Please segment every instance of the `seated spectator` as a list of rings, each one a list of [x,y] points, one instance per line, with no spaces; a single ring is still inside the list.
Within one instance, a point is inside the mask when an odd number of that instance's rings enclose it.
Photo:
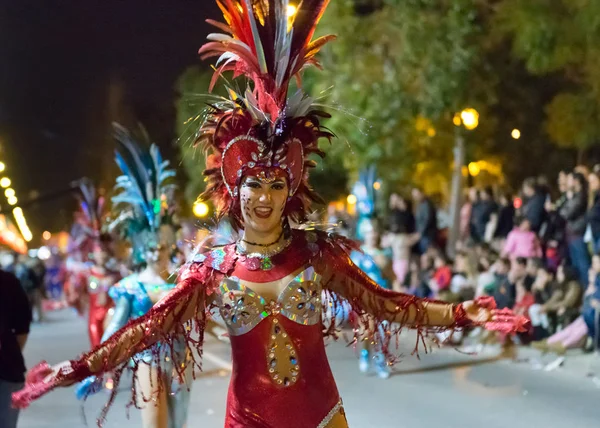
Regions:
[[[513,204],[512,197],[509,193],[500,193],[500,204],[496,229],[494,233],[494,239],[502,244],[514,226],[515,209]]]
[[[526,269],[527,259],[519,257],[511,264],[511,269],[506,278],[506,279],[499,284],[497,289],[493,296],[499,309],[507,308],[511,308],[515,305],[516,299],[516,285],[519,281],[523,281],[526,276]]]
[[[573,268],[563,263],[559,266],[556,277],[556,282],[552,285],[549,297],[542,307],[543,312],[547,314],[550,320],[554,331],[559,325],[567,325],[573,321],[579,314],[579,309],[581,301],[581,287],[577,280],[577,271]]]
[[[513,229],[508,235],[503,252],[503,256],[509,257],[513,260],[520,257],[525,258],[538,258],[542,257],[541,247],[538,239],[535,233],[531,229],[530,221],[526,218],[521,220],[518,228]]]
[[[452,276],[452,271],[449,265],[449,261],[445,254],[440,252],[435,256],[434,261],[434,273],[432,279],[432,281],[438,293],[441,291],[449,289]]]
[[[592,267],[589,272],[589,284],[585,294],[582,315],[570,324],[564,329],[551,336],[546,340],[535,342],[531,345],[544,352],[553,352],[561,355],[565,354],[568,349],[580,347],[584,346],[588,337],[592,338],[594,349],[599,349],[600,340],[597,334],[598,328],[598,322],[600,307],[600,272],[595,268],[600,267],[600,256],[595,255],[592,260]]]
[[[523,343],[528,343],[534,340],[541,340],[548,336],[549,322],[548,317],[542,311],[542,294],[538,292],[534,289],[534,281],[531,276],[527,276],[522,280],[517,283],[517,302],[514,308],[515,313],[522,315],[529,319],[531,326],[530,331],[519,335],[520,338]]]
[[[454,266],[454,271],[450,285],[450,290],[453,295],[458,296],[458,301],[463,301],[472,300],[475,295],[475,276],[469,262],[469,254],[462,252],[456,255]]]
[[[498,280],[495,270],[497,256],[493,254],[489,256],[480,258],[478,266],[478,273],[476,291],[476,297],[486,296],[490,296],[494,293],[499,281]]]

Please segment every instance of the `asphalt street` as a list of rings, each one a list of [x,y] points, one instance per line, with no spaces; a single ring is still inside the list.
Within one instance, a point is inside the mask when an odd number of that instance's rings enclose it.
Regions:
[[[442,427],[447,428],[600,428],[600,382],[589,376],[590,371],[600,374],[600,358],[575,352],[568,356],[562,367],[552,371],[543,370],[545,365],[554,361],[553,356],[542,357],[530,349],[520,349],[518,362],[497,358],[498,350],[491,347],[474,356],[458,352],[453,349],[438,349],[420,359],[410,356],[414,338],[407,336],[405,342],[407,356],[395,369],[393,376],[387,380],[359,374],[354,351],[341,342],[329,344],[327,353],[344,402],[351,428],[389,427],[416,428]],[[193,385],[188,428],[215,428],[223,426],[226,395],[229,379],[230,356],[227,344],[209,337],[205,347],[204,370]],[[43,359],[51,363],[73,358],[88,347],[85,321],[67,310],[48,314],[48,322],[34,325],[26,349],[26,359],[29,367]],[[57,428],[94,427],[96,417],[108,396],[103,392],[88,400],[83,406],[76,400],[72,387],[54,391],[21,413],[19,428]],[[141,427],[139,411],[132,409],[128,420],[125,405],[129,397],[129,380],[125,378],[115,404],[109,414],[105,427]],[[290,412],[295,409],[290,402]]]

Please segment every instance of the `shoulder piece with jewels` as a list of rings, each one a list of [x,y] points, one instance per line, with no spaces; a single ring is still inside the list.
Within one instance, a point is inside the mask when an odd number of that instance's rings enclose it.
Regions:
[[[508,311],[494,311],[493,300],[480,300],[472,307],[420,299],[381,288],[350,261],[349,253],[357,246],[346,238],[311,230],[287,230],[274,250],[259,254],[247,252],[245,241],[201,251],[181,270],[176,288],[146,314],[130,322],[99,347],[71,362],[70,370],[60,371],[51,382],[35,382],[49,371],[44,363],[33,369],[27,387],[13,398],[14,404],[23,406],[64,382],[83,379],[89,375],[117,370],[134,354],[150,348],[158,364],[165,349],[172,349],[173,358],[177,359],[174,340],[182,335],[196,355],[202,355],[204,329],[212,308],[217,307],[229,330],[234,370],[227,400],[225,427],[346,428],[347,424],[340,397],[327,360],[323,335],[336,336],[340,326],[333,322],[324,325],[322,318],[329,309],[335,314],[339,306],[350,307],[355,321],[354,342],[367,339],[393,363],[400,333],[405,327],[418,331],[418,343],[425,347],[423,336],[429,333],[476,325],[509,333],[522,329],[524,320]],[[228,86],[229,98],[216,98],[202,118],[196,141],[210,152],[207,161],[208,188],[203,197],[214,201],[220,215],[228,215],[238,229],[242,224],[238,187],[244,177],[250,175],[268,182],[275,177],[286,178],[290,190],[283,216],[298,222],[303,222],[312,201],[318,199],[308,184],[311,154],[321,154],[317,140],[333,136],[321,123],[325,115],[303,91],[288,95],[288,85],[307,65],[317,65],[315,56],[332,35],[312,40],[318,22],[328,4],[328,0],[303,0],[294,7],[286,0],[217,0],[227,24],[209,21],[223,33],[209,35],[210,41],[199,50],[203,57],[218,57],[215,79],[225,71],[233,71],[235,76],[243,75],[250,81],[245,93]],[[486,310],[481,320],[469,315],[471,309]],[[180,361],[175,360],[173,366],[181,376]],[[160,353],[153,348],[158,342],[161,348]]]

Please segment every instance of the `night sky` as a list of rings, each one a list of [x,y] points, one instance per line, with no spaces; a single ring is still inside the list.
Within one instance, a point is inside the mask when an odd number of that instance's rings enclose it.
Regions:
[[[153,138],[176,164],[175,132],[174,85],[179,74],[188,66],[202,64],[196,53],[204,41],[209,28],[204,20],[209,17],[220,20],[220,13],[212,0],[145,1],[138,0],[104,1],[76,0],[1,0],[0,8],[0,157],[7,165],[6,175],[10,178],[21,202],[38,193],[42,195],[66,188],[72,180],[87,176],[95,180],[106,179],[108,164],[112,169],[113,147],[107,126],[108,118],[128,123],[139,121],[145,125]],[[45,229],[58,230],[72,220],[73,197],[66,196],[23,209],[35,235]],[[6,209],[5,198],[1,195],[0,204]]]

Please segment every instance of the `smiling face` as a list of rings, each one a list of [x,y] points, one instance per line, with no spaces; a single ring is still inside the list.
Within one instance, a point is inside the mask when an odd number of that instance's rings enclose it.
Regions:
[[[289,189],[286,179],[277,177],[273,180],[261,180],[254,176],[246,176],[240,187],[240,200],[242,216],[244,224],[244,229],[262,234],[266,234],[276,232],[281,226],[281,221],[289,193]]]

